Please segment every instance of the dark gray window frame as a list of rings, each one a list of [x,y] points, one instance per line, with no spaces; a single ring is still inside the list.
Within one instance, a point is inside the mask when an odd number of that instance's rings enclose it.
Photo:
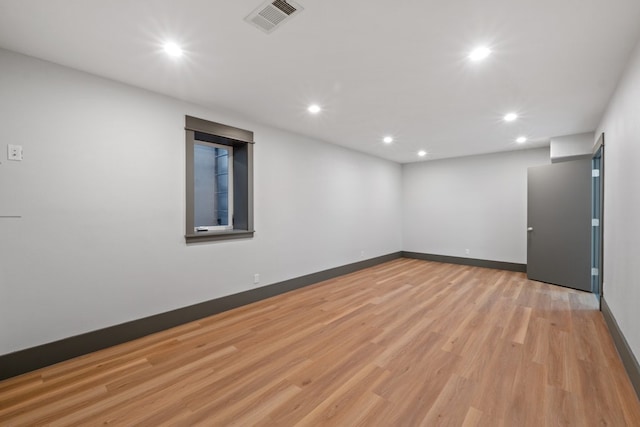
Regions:
[[[185,238],[187,243],[214,241],[244,238],[252,238],[254,234],[253,211],[253,132],[185,115],[186,147],[186,229]],[[233,147],[233,229],[198,232],[194,230],[194,146],[196,139],[206,141],[209,136],[213,142]]]

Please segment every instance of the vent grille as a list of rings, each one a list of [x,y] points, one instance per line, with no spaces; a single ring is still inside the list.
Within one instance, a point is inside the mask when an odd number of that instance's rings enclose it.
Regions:
[[[269,7],[259,12],[259,16],[265,19],[275,26],[279,24],[289,16],[279,11],[279,9],[271,7]]]
[[[271,32],[286,21],[303,10],[303,8],[293,2],[289,2],[282,0],[276,0],[274,1],[270,1],[261,5],[245,18],[246,21],[267,33]]]
[[[271,4],[280,10],[287,15],[292,15],[297,10],[296,8],[285,1],[281,0],[276,0]]]

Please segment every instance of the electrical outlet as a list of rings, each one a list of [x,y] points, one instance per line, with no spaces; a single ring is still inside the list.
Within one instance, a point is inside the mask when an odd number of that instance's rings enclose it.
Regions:
[[[7,149],[8,147],[7,158],[8,160],[19,161],[23,160],[23,155],[22,146],[18,145],[8,144]]]
[[[469,255],[470,253],[470,249],[465,249],[465,254]]]
[[[254,273],[254,284],[259,284],[260,280],[260,275],[256,273],[255,275]]]

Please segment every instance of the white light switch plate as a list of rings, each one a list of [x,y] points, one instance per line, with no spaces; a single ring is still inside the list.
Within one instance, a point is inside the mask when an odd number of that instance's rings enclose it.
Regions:
[[[8,147],[7,158],[8,160],[21,161],[23,160],[23,153],[22,146],[9,144]]]

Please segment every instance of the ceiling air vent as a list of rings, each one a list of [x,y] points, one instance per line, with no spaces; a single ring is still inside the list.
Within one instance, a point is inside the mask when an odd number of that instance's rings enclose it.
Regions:
[[[303,9],[301,6],[290,1],[289,2],[282,0],[277,0],[273,1],[269,1],[261,5],[245,18],[246,21],[267,33],[270,33],[294,16],[300,13]]]

